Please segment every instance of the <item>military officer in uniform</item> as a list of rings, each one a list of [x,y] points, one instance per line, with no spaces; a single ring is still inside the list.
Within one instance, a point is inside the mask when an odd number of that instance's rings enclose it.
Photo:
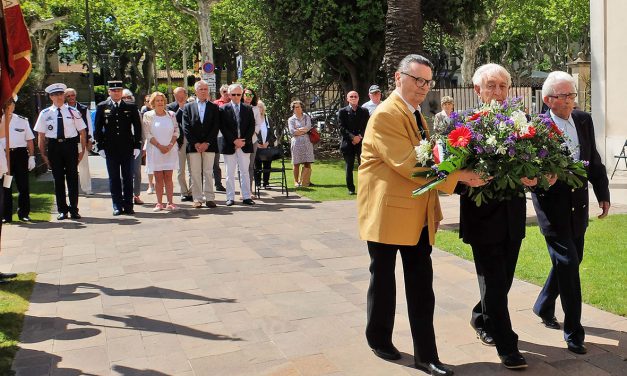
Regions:
[[[11,166],[10,171],[13,176],[18,192],[18,207],[17,209],[18,217],[21,221],[30,222],[29,214],[30,212],[30,201],[28,171],[31,171],[35,167],[34,146],[34,135],[31,129],[27,118],[14,114],[15,104],[16,99],[11,98],[6,107],[5,116],[5,121],[9,120],[9,136],[10,162]],[[11,222],[13,213],[12,192],[12,187],[5,188],[4,197],[4,201],[3,222]]]
[[[48,86],[45,90],[52,102],[51,106],[41,111],[34,128],[38,135],[38,145],[43,161],[52,169],[58,213],[57,220],[68,219],[68,214],[73,219],[80,219],[78,204],[78,163],[84,156],[86,145],[86,125],[78,111],[65,104],[64,92],[67,87],[61,83],[56,83]],[[65,187],[66,181],[69,199],[69,206],[66,200],[66,192]]]
[[[89,195],[93,195],[92,190],[91,177],[89,167],[89,153],[92,149],[93,137],[93,130],[91,118],[87,106],[77,102],[77,93],[75,89],[71,88],[67,88],[65,91],[65,99],[67,104],[79,111],[83,120],[87,126],[87,143],[86,141],[87,149],[84,157],[80,162],[78,167],[79,173],[79,179],[80,187],[84,194]]]
[[[141,121],[137,107],[122,100],[123,92],[122,81],[108,81],[108,88],[109,98],[97,105],[95,120],[95,133],[96,145],[99,153],[106,161],[113,206],[113,216],[124,214],[134,214],[133,205],[133,169],[134,159],[139,156],[141,144]]]

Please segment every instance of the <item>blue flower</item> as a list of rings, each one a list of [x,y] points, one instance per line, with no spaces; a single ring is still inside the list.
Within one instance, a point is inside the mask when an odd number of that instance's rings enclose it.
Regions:
[[[548,156],[548,152],[547,150],[543,148],[544,149],[540,149],[537,154],[538,154],[539,159],[540,158],[544,158]]]
[[[515,148],[511,146],[508,149],[508,154],[510,157],[514,157],[516,153],[515,152]]]

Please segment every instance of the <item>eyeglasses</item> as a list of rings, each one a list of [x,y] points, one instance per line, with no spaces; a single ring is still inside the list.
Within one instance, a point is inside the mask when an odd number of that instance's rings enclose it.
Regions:
[[[252,97],[255,96],[251,93],[245,93],[244,96],[248,97]]]
[[[239,94],[231,93],[230,96],[233,96],[238,97],[243,95],[241,94]]]
[[[414,79],[416,83],[416,84],[419,88],[423,88],[427,85],[429,89],[433,89],[436,84],[437,83],[433,80],[427,80],[423,78],[419,77],[416,77],[408,73],[404,72],[399,72]]]
[[[575,93],[567,93],[565,94],[559,94],[549,95],[549,97],[562,100],[571,99],[573,99],[574,100],[577,96],[579,94]]]

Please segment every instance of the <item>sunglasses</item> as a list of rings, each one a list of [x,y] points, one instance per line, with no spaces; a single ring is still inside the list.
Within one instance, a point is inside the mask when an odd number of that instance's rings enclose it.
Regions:
[[[245,93],[244,96],[248,97],[252,97],[255,96],[251,93]]]
[[[241,94],[236,94],[232,93],[232,94],[229,95],[231,96],[233,96],[238,97],[243,95]]]

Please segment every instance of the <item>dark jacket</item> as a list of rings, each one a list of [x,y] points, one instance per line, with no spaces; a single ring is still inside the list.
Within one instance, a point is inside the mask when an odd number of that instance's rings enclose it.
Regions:
[[[193,101],[186,104],[182,111],[182,119],[184,135],[187,141],[187,153],[196,153],[195,143],[209,143],[207,152],[218,152],[217,136],[220,128],[220,111],[218,106],[207,100],[204,117],[201,121],[197,102]]]
[[[274,129],[270,124],[266,115],[265,120],[268,127],[267,138],[266,140],[262,140],[262,136],[261,131],[256,134],[257,136],[257,142],[258,144],[262,144],[266,142],[268,142],[268,147],[274,147],[277,140],[276,136],[274,133]]]
[[[588,225],[589,215],[588,202],[589,204],[588,182],[591,183],[598,201],[610,201],[609,184],[605,167],[596,148],[593,123],[590,114],[582,111],[574,110],[572,114],[579,142],[580,160],[589,162],[587,169],[588,178],[584,180],[584,186],[575,190],[563,182],[559,181],[547,190],[535,190],[532,196],[533,204],[536,211],[541,232],[546,236],[561,237],[579,237],[584,235]]]
[[[95,120],[95,129],[94,136],[96,140],[96,145],[98,150],[104,150],[107,155],[112,155],[120,158],[133,157],[133,149],[141,149],[141,122],[136,105],[120,101],[119,109],[115,109],[114,103],[110,98],[97,105]]]
[[[238,137],[238,127],[232,102],[230,102],[219,108],[220,112],[220,129],[223,134],[221,152],[223,154],[235,154],[235,149],[234,142],[237,138],[241,138],[245,139],[245,146],[241,149],[245,153],[252,153],[253,151],[252,139],[255,129],[255,121],[252,107],[243,103],[240,103],[240,123],[239,125],[240,133]]]
[[[353,138],[358,135],[364,136],[369,117],[369,111],[359,106],[354,112],[350,105],[338,110],[338,120],[339,130],[342,137],[340,145],[340,150],[343,151],[347,150],[353,147],[361,147],[361,142],[355,146],[352,143]]]
[[[182,123],[183,109],[179,105],[177,101],[167,104],[166,109],[175,113],[175,116],[179,126],[179,136],[177,140],[177,141],[179,148],[181,147],[184,141],[184,133]]]

